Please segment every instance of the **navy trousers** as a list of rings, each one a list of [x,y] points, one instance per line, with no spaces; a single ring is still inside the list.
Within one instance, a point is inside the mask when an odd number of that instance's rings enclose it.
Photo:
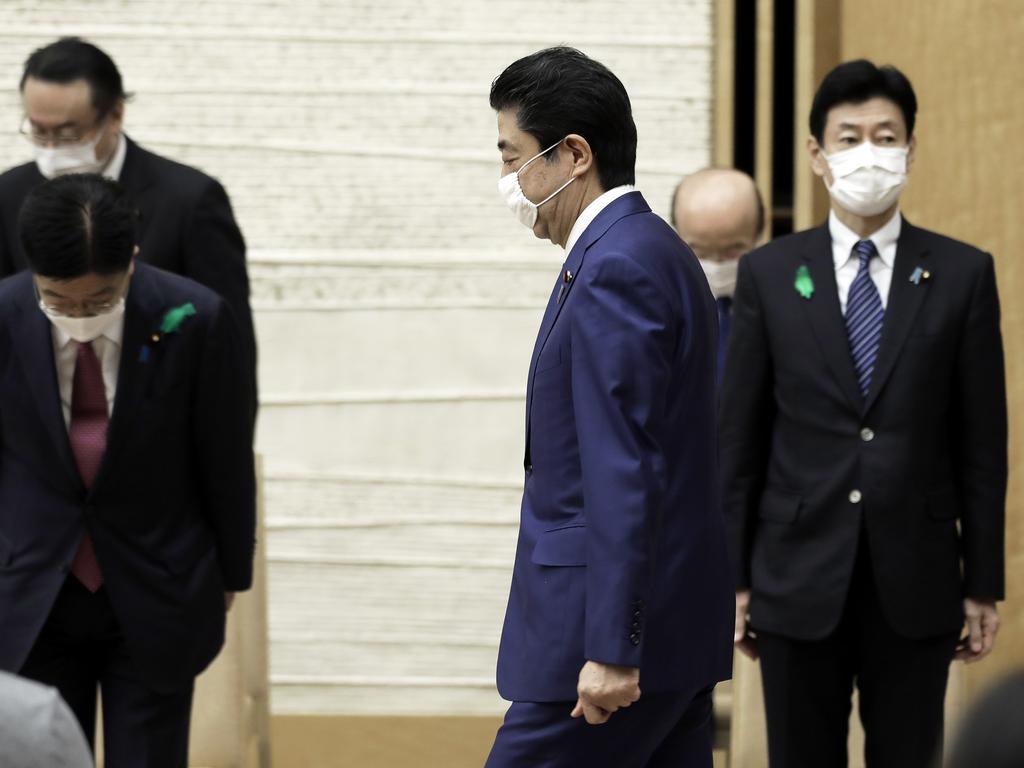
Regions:
[[[541,703],[513,702],[498,732],[485,768],[668,768],[712,768],[711,687],[695,693],[691,692],[642,695],[639,701],[612,714],[607,723],[589,726],[582,717],[574,719],[569,716],[576,702]]]

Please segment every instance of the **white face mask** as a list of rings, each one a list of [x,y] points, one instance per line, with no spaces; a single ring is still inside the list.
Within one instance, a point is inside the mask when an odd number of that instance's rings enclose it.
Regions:
[[[519,175],[533,162],[559,145],[564,139],[557,142],[531,158],[516,171],[501,177],[498,182],[498,190],[508,207],[522,224],[528,228],[532,229],[537,221],[539,207],[551,200],[576,179],[572,176],[568,181],[539,203],[534,203],[526,197],[519,182]]]
[[[125,307],[125,300],[123,296],[111,309],[104,313],[85,317],[72,317],[56,314],[40,299],[39,306],[52,324],[77,342],[82,343],[88,343],[98,338],[108,330],[124,315]]]
[[[99,173],[107,163],[98,159],[96,150],[104,131],[100,131],[93,139],[79,144],[52,147],[34,146],[34,159],[41,174],[47,179],[51,179],[61,175],[73,173]]]
[[[732,297],[734,293],[738,269],[738,259],[732,259],[717,261],[699,259],[699,263],[703,269],[708,280],[711,291],[715,298]]]
[[[872,216],[883,212],[895,204],[907,182],[906,178],[908,147],[880,147],[866,141],[856,147],[825,156],[829,165],[834,182],[828,188],[832,200],[843,209],[860,216]]]

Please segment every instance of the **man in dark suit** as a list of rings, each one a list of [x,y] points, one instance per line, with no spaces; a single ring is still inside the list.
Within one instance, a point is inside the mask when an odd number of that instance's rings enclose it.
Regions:
[[[225,612],[234,594],[251,586],[255,523],[255,488],[250,411],[242,393],[248,384],[236,326],[224,301],[205,286],[136,261],[135,207],[115,183],[93,175],[68,175],[43,184],[30,192],[21,215],[21,234],[29,269],[0,283],[0,627],[0,667],[58,688],[91,740],[94,732],[97,685],[102,691],[106,766],[185,766],[193,679],[216,656],[224,640]]]
[[[774,241],[741,259],[721,405],[724,502],[738,587],[735,638],[742,650],[761,657],[771,765],[787,768],[845,766],[851,689],[857,682],[868,766],[931,766],[943,732],[943,697],[951,659],[978,660],[990,652],[998,626],[996,603],[1004,594],[1004,504],[1007,475],[1006,399],[998,301],[992,257],[970,246],[912,225],[901,217],[898,203],[915,150],[916,97],[908,80],[898,70],[861,60],[840,65],[824,78],[812,104],[808,145],[813,170],[827,185],[833,205],[827,224]],[[966,616],[967,638],[958,641]]]
[[[493,83],[489,102],[496,113],[503,174],[498,188],[517,218],[537,235],[564,247],[566,256],[541,323],[528,377],[524,492],[519,540],[497,667],[498,692],[512,702],[486,765],[490,768],[582,766],[625,768],[711,765],[711,690],[731,673],[732,592],[716,483],[715,386],[716,310],[697,259],[633,187],[637,135],[627,94],[619,80],[604,66],[573,49],[553,47],[512,63]]]
[[[28,192],[47,179],[69,172],[98,173],[118,181],[130,194],[141,213],[139,235],[140,261],[191,278],[222,295],[240,326],[245,365],[249,367],[253,414],[256,407],[255,339],[250,305],[244,241],[224,189],[216,180],[199,171],[144,150],[123,133],[126,94],[119,71],[111,58],[96,46],[76,38],[64,38],[33,52],[26,62],[20,86],[25,116],[21,131],[33,146],[35,161],[11,169],[0,175],[0,277],[12,274],[26,267],[17,232],[18,211]]]
[[[724,360],[732,325],[732,305],[739,259],[759,243],[764,229],[765,215],[763,202],[753,179],[747,173],[732,169],[706,168],[682,178],[674,191],[669,219],[679,235],[695,253],[707,277],[718,310],[719,334],[717,365],[720,381],[724,370]]]

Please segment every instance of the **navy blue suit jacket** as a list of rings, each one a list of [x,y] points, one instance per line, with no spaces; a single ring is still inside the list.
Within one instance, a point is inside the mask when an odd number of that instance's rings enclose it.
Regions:
[[[663,220],[653,214],[639,192],[617,198],[597,216],[570,252],[546,309],[530,367],[527,400],[526,473],[518,547],[498,662],[498,690],[505,699],[520,701],[575,701],[578,673],[586,660],[639,667],[644,693],[700,688],[731,676],[734,598],[717,490],[716,393],[717,316],[715,304],[696,258]]]
[[[255,523],[255,487],[247,365],[237,327],[224,301],[209,289],[189,280],[137,262],[127,298],[118,382],[105,455],[91,490],[85,489],[75,467],[59,397],[49,321],[38,308],[28,271],[0,283],[0,670],[20,670],[60,590],[84,530],[91,534],[110,600],[141,678],[158,691],[179,688],[212,661],[224,641],[224,592],[246,590],[251,584]],[[178,330],[152,341],[167,310],[191,302],[198,313],[185,319]]]

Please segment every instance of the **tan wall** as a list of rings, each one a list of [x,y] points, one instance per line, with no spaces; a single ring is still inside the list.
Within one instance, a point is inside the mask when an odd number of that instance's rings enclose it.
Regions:
[[[909,220],[988,250],[995,256],[1002,307],[1010,409],[1010,477],[1007,536],[1007,602],[1002,605],[1003,623],[994,658],[967,669],[968,689],[975,691],[1013,666],[1024,665],[1024,520],[1020,511],[1024,498],[1024,452],[1020,448],[1024,414],[1024,269],[1019,249],[1024,237],[1024,195],[1018,175],[1024,168],[1024,146],[1018,133],[1024,121],[1024,46],[1024,7],[1019,0],[846,0],[840,10],[840,49],[843,60],[863,57],[897,66],[910,77],[919,98],[917,133],[919,149],[902,209]]]

